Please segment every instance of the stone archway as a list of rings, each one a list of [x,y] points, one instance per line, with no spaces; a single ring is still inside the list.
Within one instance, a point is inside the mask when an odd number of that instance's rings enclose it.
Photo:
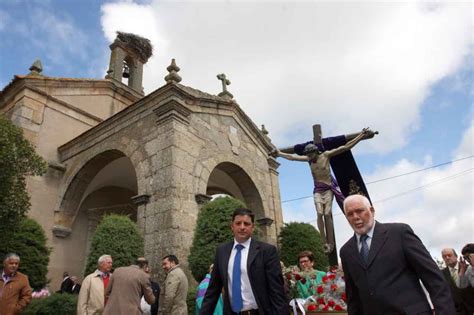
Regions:
[[[244,202],[248,208],[252,209],[256,215],[257,219],[264,216],[264,211],[262,199],[255,184],[247,173],[239,166],[230,162],[222,162],[213,169],[209,177],[206,192],[207,195],[213,195],[221,193],[229,195]]]
[[[62,250],[56,254],[62,254],[62,259],[73,274],[81,274],[89,251],[91,237],[104,215],[112,213],[124,214],[130,216],[132,220],[137,221],[137,206],[133,203],[132,198],[137,195],[137,176],[131,160],[123,153],[117,150],[107,150],[95,156],[84,164],[68,183],[57,216],[58,220],[62,225],[52,232],[63,240],[54,239]]]

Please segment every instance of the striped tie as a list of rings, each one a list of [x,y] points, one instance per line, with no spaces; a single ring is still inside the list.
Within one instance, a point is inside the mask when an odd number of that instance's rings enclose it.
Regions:
[[[365,264],[366,266],[368,262],[369,251],[369,248],[367,243],[368,235],[365,234],[360,236],[361,247],[360,254],[362,259]]]

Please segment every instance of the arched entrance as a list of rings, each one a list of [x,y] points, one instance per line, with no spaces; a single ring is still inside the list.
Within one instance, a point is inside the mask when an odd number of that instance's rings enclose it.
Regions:
[[[253,181],[247,173],[238,165],[228,162],[224,162],[217,165],[212,171],[209,177],[206,191],[206,195],[226,194],[240,200],[245,203],[247,207],[251,209],[255,214],[257,219],[264,217],[264,210],[262,200],[259,192]]]
[[[137,195],[137,179],[134,167],[130,159],[121,152],[116,150],[110,150],[98,154],[83,165],[70,182],[62,200],[59,215],[65,226],[70,228],[70,236],[61,241],[62,252],[58,255],[64,255],[63,259],[71,262],[66,264],[74,274],[81,274],[89,251],[91,237],[104,215],[114,213],[128,215],[132,220],[137,221],[137,207],[132,202],[132,197]]]

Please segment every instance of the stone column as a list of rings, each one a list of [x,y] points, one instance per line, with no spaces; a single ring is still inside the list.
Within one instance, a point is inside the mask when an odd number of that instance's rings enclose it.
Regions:
[[[283,225],[283,218],[282,214],[280,194],[278,173],[277,169],[280,165],[274,157],[269,157],[267,160],[269,167],[269,171],[271,190],[271,195],[270,200],[272,200],[272,211],[274,216],[274,220],[272,228],[275,236],[275,244],[277,239]]]

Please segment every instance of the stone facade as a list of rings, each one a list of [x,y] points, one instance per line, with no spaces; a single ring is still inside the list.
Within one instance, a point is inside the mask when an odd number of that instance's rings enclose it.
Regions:
[[[67,270],[71,274],[82,275],[91,235],[103,215],[111,212],[128,214],[137,221],[145,241],[145,252],[157,272],[162,271],[159,267],[161,257],[173,253],[181,259],[185,268],[201,200],[212,194],[225,193],[240,199],[255,212],[257,218],[273,219],[273,224],[262,227],[266,240],[274,244],[283,223],[277,173],[278,163],[267,154],[274,148],[269,138],[258,129],[236,102],[229,98],[211,95],[180,84],[173,80],[143,98],[139,92],[113,79],[95,80],[58,79],[33,75],[22,77],[18,76],[0,93],[0,112],[24,129],[26,135],[50,165],[46,176],[31,178],[28,183],[32,204],[30,215],[41,223],[47,232],[50,244],[53,248],[49,270],[53,291],[59,286],[62,272]]]

